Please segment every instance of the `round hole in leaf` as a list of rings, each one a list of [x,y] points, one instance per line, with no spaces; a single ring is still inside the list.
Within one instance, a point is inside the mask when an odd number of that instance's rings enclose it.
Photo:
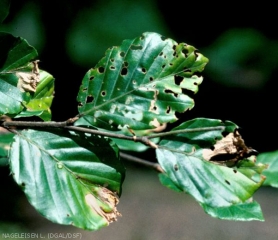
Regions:
[[[114,58],[111,58],[110,61],[113,62],[114,62]]]
[[[164,67],[165,68],[165,64],[161,66],[163,70]]]
[[[99,73],[104,73],[105,68],[103,67],[99,67],[98,69]]]
[[[152,77],[150,77],[149,80],[152,81],[155,79]]]
[[[120,52],[120,56],[123,57],[125,56],[125,52]]]
[[[124,67],[123,69],[122,67],[121,74],[123,76],[127,75],[128,72],[126,67]]]
[[[140,45],[134,45],[132,44],[130,48],[132,50],[141,50],[144,48]]]
[[[182,51],[182,52],[185,56],[186,58],[188,55],[188,49],[184,48]]]
[[[94,98],[92,95],[88,95],[90,96],[87,96],[86,100],[86,104],[93,102]]]
[[[126,67],[128,67],[128,62],[124,61],[123,65]]]
[[[230,185],[230,182],[227,180],[224,181],[229,185]]]
[[[83,103],[82,102],[78,102],[78,107],[82,107],[83,105]]]
[[[141,69],[143,73],[146,73],[146,69],[144,68]]]
[[[87,91],[89,89],[87,88],[83,88],[83,91]]]
[[[112,70],[115,70],[116,69],[115,66],[110,66],[111,71]]]
[[[91,76],[89,79],[90,81],[94,79],[94,76]]]
[[[101,97],[102,95],[103,97],[106,95],[106,91],[102,91],[101,93]]]
[[[158,55],[161,56],[163,55],[163,52],[162,52]]]

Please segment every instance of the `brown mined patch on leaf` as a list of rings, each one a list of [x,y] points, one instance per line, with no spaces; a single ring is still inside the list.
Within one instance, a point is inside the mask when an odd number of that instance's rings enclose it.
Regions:
[[[161,124],[155,117],[154,120],[150,122],[151,125],[155,127],[155,128],[150,130],[150,132],[160,132],[164,130],[166,128],[167,124],[165,123]]]
[[[154,100],[151,101],[151,105],[150,106],[149,111],[153,112],[157,114],[159,114],[158,108],[157,108],[155,104],[156,104],[158,93],[159,95],[159,91],[155,90],[154,91]]]
[[[99,204],[96,198],[96,197],[91,194],[87,194],[85,197],[86,202],[92,209],[94,211],[99,215],[104,218],[106,219],[108,224],[112,222],[117,221],[117,216],[121,216],[121,215],[117,210],[116,205],[117,205],[119,201],[117,196],[111,191],[105,188],[101,187],[98,191],[100,201],[104,202],[105,204],[109,205],[112,210],[109,212],[107,212],[99,206]]]
[[[244,141],[238,131],[237,130],[233,133],[230,133],[225,137],[218,141],[216,143],[213,147],[213,149],[204,149],[203,152],[203,158],[208,161],[210,161],[216,163],[223,164],[228,166],[236,164],[238,161],[256,154],[257,153],[254,149],[250,148],[245,145]]]
[[[39,60],[31,62],[33,63],[33,67],[32,72],[17,72],[16,74],[19,79],[18,78],[18,82],[17,87],[23,92],[35,92],[36,90],[37,85],[40,80],[40,77],[38,65]]]

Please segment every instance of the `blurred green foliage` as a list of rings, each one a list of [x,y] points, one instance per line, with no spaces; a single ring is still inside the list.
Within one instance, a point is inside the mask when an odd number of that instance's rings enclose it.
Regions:
[[[132,38],[139,35],[143,32],[157,32],[163,35],[168,35],[169,31],[166,27],[162,17],[156,6],[155,1],[143,0],[138,1],[118,0],[116,1],[110,0],[108,1],[100,1],[88,8],[81,9],[78,13],[76,17],[72,22],[68,29],[67,40],[67,51],[70,57],[75,63],[83,66],[92,67],[92,63],[98,61],[103,55],[107,48],[121,43],[124,38]]]
[[[235,87],[253,89],[258,89],[264,86],[264,85],[269,79],[272,73],[278,66],[277,56],[278,54],[278,41],[269,40],[260,32],[254,29],[230,29],[217,38],[215,42],[210,46],[203,50],[204,54],[211,60],[206,70],[211,79],[229,87]]]
[[[25,39],[40,52],[45,44],[46,37],[44,33],[44,26],[42,20],[40,16],[41,14],[40,10],[39,5],[31,1],[26,1],[26,2],[12,20],[7,23],[4,22],[0,27],[0,31],[8,32],[16,36],[19,36]],[[15,2],[12,3],[15,4]]]

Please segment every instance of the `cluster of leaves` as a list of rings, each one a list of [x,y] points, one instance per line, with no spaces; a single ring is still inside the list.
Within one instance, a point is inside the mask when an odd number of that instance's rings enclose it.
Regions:
[[[110,48],[96,66],[88,71],[84,77],[77,98],[79,115],[63,124],[51,122],[51,106],[54,88],[54,78],[48,73],[37,68],[37,51],[23,39],[6,33],[0,33],[0,107],[1,125],[11,132],[1,136],[1,157],[8,156],[11,173],[18,185],[22,188],[31,204],[45,217],[56,223],[71,225],[90,230],[96,230],[116,220],[119,213],[116,207],[120,197],[125,174],[125,169],[120,156],[120,151],[126,150],[143,151],[149,148],[155,149],[158,162],[161,167],[159,177],[162,184],[173,190],[186,193],[194,197],[209,215],[223,219],[236,220],[263,220],[260,205],[252,199],[252,195],[264,183],[265,177],[261,174],[272,176],[266,169],[266,164],[256,162],[251,150],[245,146],[243,140],[238,135],[235,123],[213,119],[198,118],[183,123],[167,132],[157,133],[164,130],[167,124],[177,121],[176,112],[182,113],[194,106],[193,96],[202,80],[200,74],[209,60],[193,47],[184,43],[179,43],[155,33],[145,33],[135,39],[123,41],[120,46]],[[27,117],[40,117],[47,124],[25,125],[28,129],[15,128],[16,123],[15,118]],[[275,184],[271,176],[267,184]],[[218,161],[215,157],[221,156],[225,158]]]

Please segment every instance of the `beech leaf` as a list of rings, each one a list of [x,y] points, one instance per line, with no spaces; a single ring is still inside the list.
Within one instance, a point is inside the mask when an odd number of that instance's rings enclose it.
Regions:
[[[228,158],[219,162],[204,158],[204,151],[210,150],[225,138],[223,134],[233,133],[236,139],[237,126],[230,122],[223,122],[219,120],[199,118],[188,121],[173,129],[173,131],[184,130],[189,131],[165,137],[159,144],[159,146],[156,150],[158,160],[166,175],[172,181],[160,181],[168,187],[180,189],[193,196],[201,205],[206,207],[208,213],[213,213],[212,215],[219,213],[225,213],[224,209],[229,209],[229,207],[240,204],[246,204],[261,185],[266,178],[260,174],[267,166],[255,163],[255,156],[247,156],[245,152],[237,146],[237,141],[232,142],[237,149],[236,153],[233,152],[229,153],[229,149],[230,145],[225,146],[226,151],[224,157]],[[234,218],[236,221],[236,214],[228,216],[221,214],[220,218]],[[212,212],[211,208],[218,208],[224,210]],[[201,130],[201,128],[211,128],[211,130]],[[241,208],[233,207],[234,211]],[[250,218],[246,214],[246,219]],[[231,155],[234,158],[230,159]]]
[[[156,33],[148,32],[134,39],[123,41],[122,45],[108,49],[104,58],[93,68],[89,70],[83,79],[77,98],[78,104],[78,111],[91,125],[108,130],[117,131],[124,129],[128,129],[145,131],[160,131],[160,128],[166,123],[173,122],[177,120],[175,112],[181,113],[194,107],[194,102],[191,96],[198,91],[198,86],[202,81],[202,77],[196,75],[196,72],[201,72],[204,68],[208,60],[193,47],[184,43],[177,44],[174,40],[162,36]],[[141,136],[149,132],[141,132]]]
[[[121,194],[121,185],[123,181],[125,170],[119,159],[118,149],[114,143],[103,137],[90,136],[83,134],[74,136],[64,131],[57,131],[48,132],[32,130],[24,130],[16,136],[10,154],[10,163],[12,175],[19,186],[21,186],[31,204],[43,215],[50,220],[57,223],[76,226],[84,229],[95,230],[107,225],[111,222],[115,221],[119,214],[116,207],[119,198],[116,196]]]

